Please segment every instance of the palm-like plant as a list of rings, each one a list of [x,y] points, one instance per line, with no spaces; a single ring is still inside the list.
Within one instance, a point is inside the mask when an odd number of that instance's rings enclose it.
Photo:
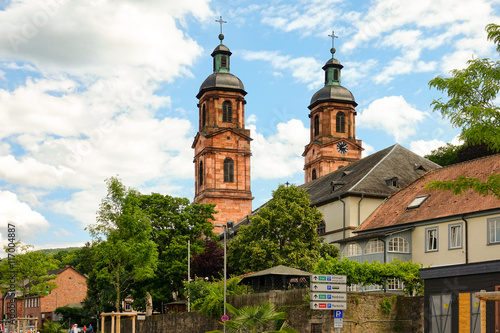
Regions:
[[[65,329],[59,324],[60,323],[47,321],[47,322],[44,323],[44,326],[42,330],[40,330],[44,333],[66,333],[67,331],[67,329]]]
[[[261,305],[255,306],[246,306],[240,309],[235,308],[229,304],[226,304],[227,309],[235,316],[234,319],[228,321],[222,324],[226,327],[228,333],[266,333],[264,330],[269,323],[286,319],[287,315],[285,312],[277,312],[274,305],[267,301]],[[297,333],[299,332],[290,327],[284,322],[279,329],[279,331],[267,331],[267,333]],[[221,333],[221,331],[212,331],[206,333]]]

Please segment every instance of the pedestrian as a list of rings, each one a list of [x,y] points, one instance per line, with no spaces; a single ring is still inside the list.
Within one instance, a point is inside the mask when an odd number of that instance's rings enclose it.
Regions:
[[[87,328],[85,324],[83,327],[83,332],[87,332]]]
[[[89,333],[93,333],[93,328],[91,324],[90,324],[87,332]]]

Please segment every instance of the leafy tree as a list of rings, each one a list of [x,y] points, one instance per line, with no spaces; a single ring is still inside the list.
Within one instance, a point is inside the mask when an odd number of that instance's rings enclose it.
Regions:
[[[132,291],[133,284],[153,277],[157,266],[158,258],[157,246],[151,238],[152,228],[150,221],[147,216],[140,207],[138,193],[131,189],[126,189],[117,177],[113,177],[107,180],[108,190],[107,197],[103,199],[98,212],[97,223],[89,227],[89,231],[96,241],[94,270],[98,286],[107,287],[111,284],[114,295],[114,306],[116,311],[120,311],[120,302]]]
[[[189,199],[169,196],[156,193],[148,195],[138,194],[139,206],[142,211],[148,218],[152,227],[150,238],[157,244],[159,261],[153,276],[136,285],[134,293],[134,307],[143,307],[146,291],[151,294],[153,301],[153,306],[160,310],[160,305],[173,299],[173,293],[181,294],[184,289],[184,283],[187,279],[188,241],[190,241],[190,247],[192,254],[200,253],[205,249],[205,238],[214,238],[212,221],[215,213],[214,205],[210,204],[190,203]]]
[[[213,281],[215,282],[209,282],[203,279],[197,279],[186,284],[186,289],[189,291],[192,309],[201,313],[208,317],[219,318],[223,315],[224,293],[224,289],[223,280]],[[240,295],[248,293],[248,286],[238,284],[242,280],[238,278],[232,278],[226,281],[226,295]]]
[[[457,158],[459,150],[460,150],[461,146],[457,146],[450,143],[448,143],[444,146],[442,146],[434,150],[432,150],[430,154],[424,156],[424,157],[437,164],[441,166],[447,166],[456,163]]]
[[[191,276],[206,277],[211,281],[221,277],[223,275],[224,265],[224,251],[222,247],[215,241],[210,240],[205,242],[205,248],[203,252],[199,254],[194,255],[191,261]],[[228,266],[228,275],[231,275],[232,269],[231,271]]]
[[[258,333],[272,333],[276,332],[295,333],[299,332],[290,327],[284,322],[280,324],[278,330],[272,331],[264,331],[271,323],[281,322],[287,318],[286,312],[281,312],[276,310],[273,304],[267,301],[262,304],[257,306],[245,306],[239,310],[229,304],[226,304],[227,308],[235,317],[227,322],[223,323],[229,333],[241,333],[245,332]],[[221,331],[211,331],[210,333],[221,333]]]
[[[423,267],[420,263],[404,262],[395,259],[391,263],[369,262],[360,263],[344,257],[340,260],[335,258],[323,258],[318,261],[313,271],[316,274],[347,275],[347,284],[352,285],[358,284],[367,285],[378,285],[385,286],[388,280],[395,279],[401,280],[404,284],[404,292],[410,295],[423,293],[423,282],[419,277],[419,269]]]
[[[468,61],[468,66],[464,69],[451,71],[452,76],[448,78],[438,76],[429,82],[430,87],[446,93],[449,98],[446,102],[441,99],[435,100],[431,103],[435,111],[441,112],[442,116],[449,119],[452,125],[461,128],[461,139],[468,145],[485,145],[492,151],[496,152],[500,151],[500,108],[494,104],[500,88],[500,61],[495,61],[488,59],[473,59]],[[490,185],[500,183],[500,175],[491,175],[486,184],[476,179],[470,179],[463,177],[454,181],[433,181],[428,184],[429,188],[445,190],[452,189],[454,193],[461,194],[470,188],[481,194],[492,194],[499,198],[499,188],[490,188]],[[497,45],[497,49],[500,53],[500,26],[496,24],[490,24],[485,27],[489,38]]]
[[[53,280],[55,276],[49,276],[47,271],[58,268],[50,258],[44,253],[37,251],[33,251],[33,246],[22,244],[16,241],[15,246],[16,252],[14,256],[9,251],[8,247],[4,248],[9,258],[1,261],[0,266],[0,291],[3,293],[9,292],[13,284],[16,291],[20,292],[22,298],[28,295],[33,295],[42,296],[51,291],[57,287]]]
[[[250,225],[241,227],[235,239],[229,243],[228,263],[242,273],[266,269],[280,264],[308,271],[312,269],[315,263],[320,257],[320,253],[325,252],[334,253],[330,245],[325,244],[322,252],[321,238],[317,234],[317,228],[322,218],[321,212],[312,206],[306,191],[292,185],[288,186],[281,185],[273,193],[272,199],[254,215],[250,217]]]
[[[41,329],[41,333],[65,333],[69,330],[63,327],[62,325],[56,322],[46,321],[42,330]]]
[[[91,322],[89,320],[90,316],[87,310],[83,308],[81,308],[62,306],[64,307],[58,307],[54,312],[61,315],[63,317],[60,321],[64,323],[68,323],[71,317],[72,324],[79,324],[79,326],[87,325]]]

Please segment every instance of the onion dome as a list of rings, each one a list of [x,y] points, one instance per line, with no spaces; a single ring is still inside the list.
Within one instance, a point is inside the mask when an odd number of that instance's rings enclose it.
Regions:
[[[222,32],[219,36],[220,43],[214,50],[211,55],[213,58],[213,74],[209,75],[201,85],[198,93],[196,97],[199,99],[206,91],[215,90],[237,91],[244,95],[248,94],[244,89],[244,85],[240,79],[234,75],[230,73],[230,59],[231,53],[228,47],[221,43],[224,38]]]
[[[332,55],[332,58],[328,60],[322,68],[325,72],[325,85],[312,96],[310,104],[308,108],[311,109],[321,102],[338,102],[351,104],[355,107],[357,104],[352,93],[346,88],[341,85],[341,70],[343,66],[338,60],[334,58],[335,48],[332,47],[331,51]]]

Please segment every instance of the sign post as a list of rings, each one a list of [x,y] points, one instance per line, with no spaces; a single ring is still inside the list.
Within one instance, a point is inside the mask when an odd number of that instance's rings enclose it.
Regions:
[[[346,288],[347,278],[345,275],[311,275],[310,286],[311,293],[310,294],[310,308],[314,310],[330,310],[334,311],[334,328],[336,328],[338,333],[340,333],[340,328],[343,328],[343,318],[344,312],[347,308],[347,286]]]

